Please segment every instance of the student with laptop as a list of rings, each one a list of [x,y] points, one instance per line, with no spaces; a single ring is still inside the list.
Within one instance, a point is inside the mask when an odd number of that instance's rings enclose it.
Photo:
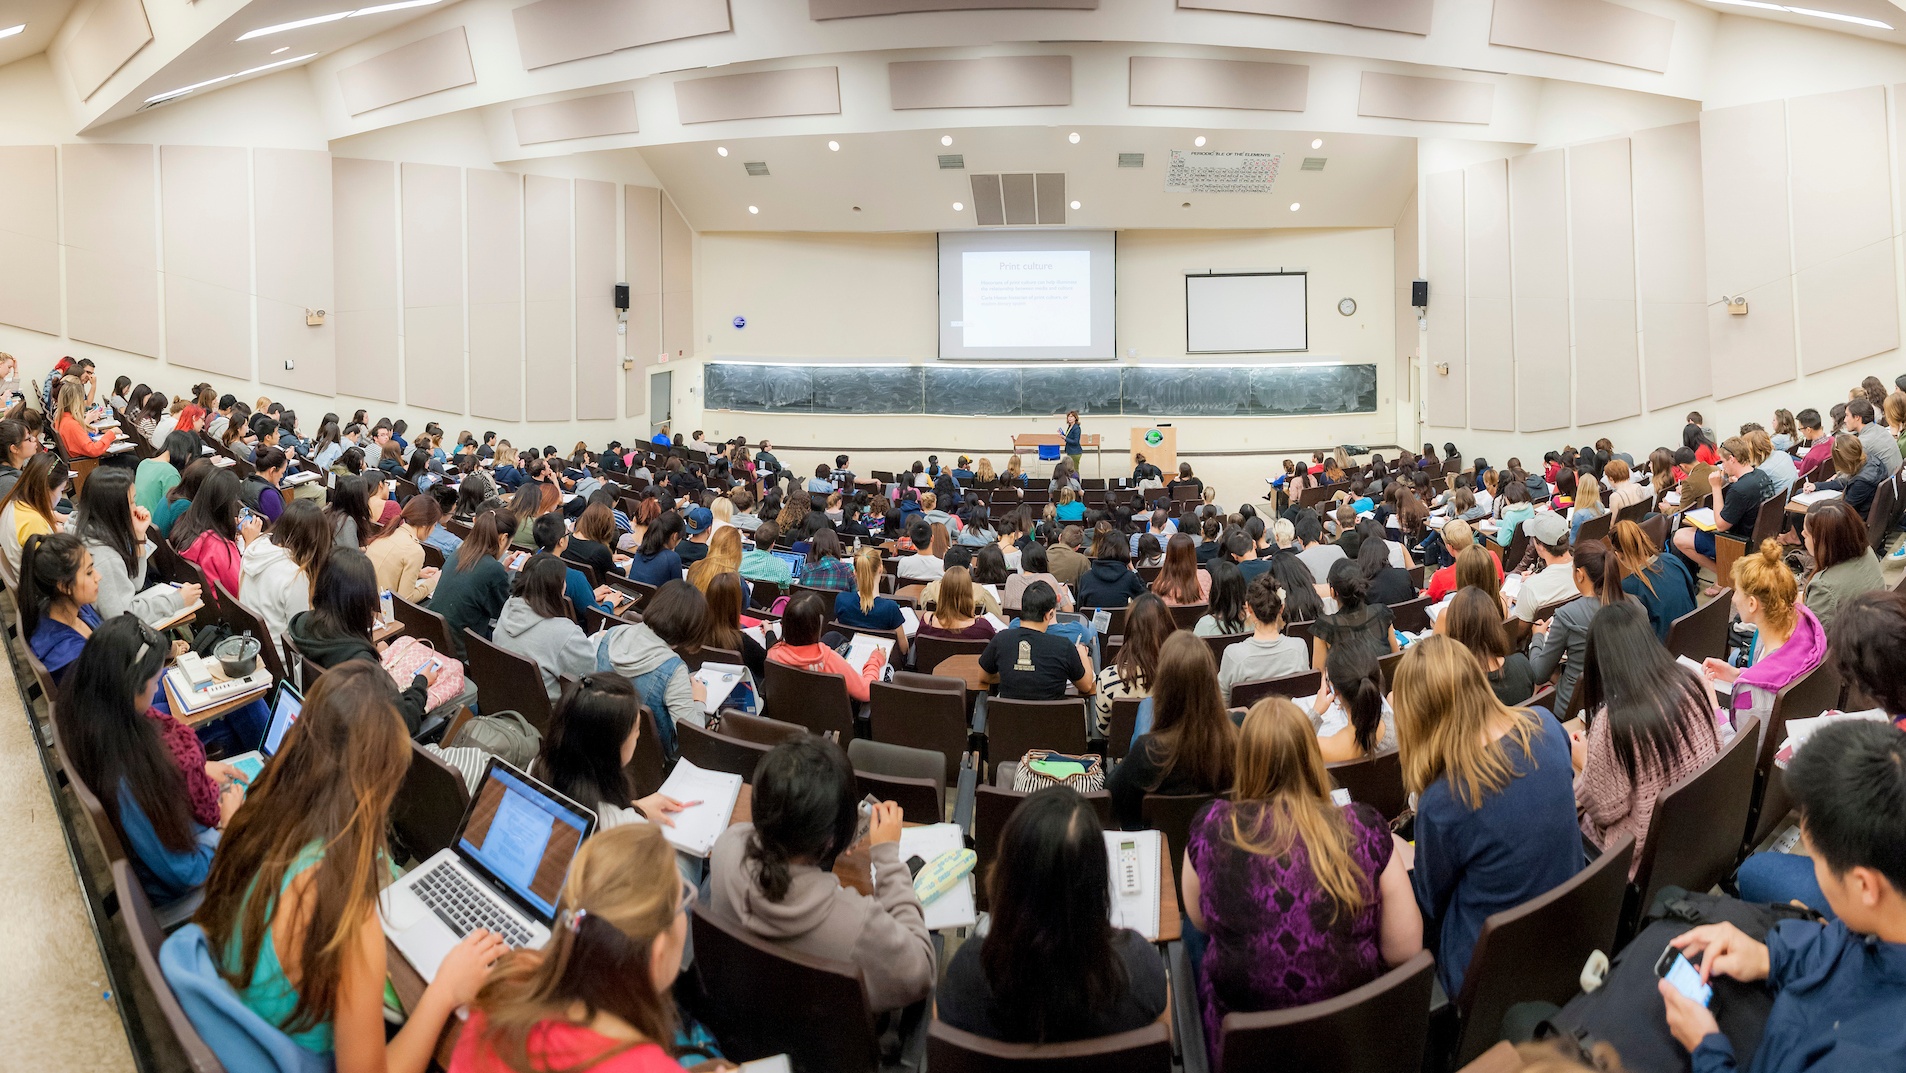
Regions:
[[[386,925],[379,911],[379,891],[389,882],[385,836],[390,806],[410,761],[410,749],[388,675],[375,664],[354,661],[320,677],[278,759],[266,768],[230,825],[205,884],[205,900],[195,919],[227,980],[238,980],[237,999],[308,1052],[334,1062],[342,1073],[378,1068],[393,1073],[423,1073],[443,1028],[458,1007],[471,1001],[507,944],[496,932],[476,927],[459,938],[426,909],[420,912],[447,935],[427,965],[411,961],[430,983],[400,1029],[388,1037],[385,1017]]]
[[[382,669],[380,654],[372,639],[379,602],[375,571],[365,553],[351,548],[338,548],[329,555],[319,573],[313,592],[312,609],[293,616],[286,633],[303,657],[325,669],[360,660]],[[411,734],[417,734],[428,707],[427,691],[434,685],[440,668],[434,664],[426,664],[396,699],[396,706]]]
[[[170,647],[163,637],[131,615],[121,615],[101,625],[73,663],[53,712],[60,740],[75,777],[95,793],[127,848],[135,872],[152,903],[162,905],[181,899],[205,881],[223,827],[245,798],[236,786],[247,778],[230,764],[207,761],[195,732],[153,704]]]
[[[744,580],[770,582],[786,590],[799,576],[800,568],[806,566],[804,557],[795,553],[775,550],[775,545],[782,535],[777,522],[764,520],[756,529],[753,536],[754,546],[743,554],[738,570]]]

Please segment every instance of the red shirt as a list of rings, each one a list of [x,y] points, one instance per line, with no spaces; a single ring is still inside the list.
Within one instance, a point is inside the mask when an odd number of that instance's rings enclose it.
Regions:
[[[1720,461],[1718,454],[1704,442],[1696,450],[1696,457],[1697,461],[1713,465],[1718,465]]]
[[[1455,564],[1438,569],[1431,577],[1427,589],[1427,594],[1432,604],[1439,603],[1455,590]],[[1506,576],[1498,553],[1493,549],[1488,549],[1491,557],[1495,564],[1499,582]]]
[[[539,1069],[570,1069],[584,1066],[593,1073],[681,1073],[681,1067],[654,1043],[641,1043],[596,1063],[591,1060],[597,1055],[626,1046],[625,1041],[612,1039],[584,1026],[554,1019],[543,1021],[531,1031],[527,1047],[532,1066]],[[481,1042],[485,1021],[482,1012],[474,1010],[462,1030],[449,1065],[449,1073],[508,1073],[509,1067]]]

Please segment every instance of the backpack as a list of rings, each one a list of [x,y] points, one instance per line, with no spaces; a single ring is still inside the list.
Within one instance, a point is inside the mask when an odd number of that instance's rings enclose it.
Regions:
[[[1032,749],[1023,756],[1015,769],[1013,790],[1024,794],[1056,785],[1064,785],[1082,794],[1104,790],[1105,773],[1100,756],[1092,754],[1075,756],[1044,749]],[[1076,765],[1077,770],[1060,774],[1049,771],[1037,771],[1031,766],[1036,762],[1054,763],[1067,766]]]
[[[261,478],[254,474],[245,478],[241,485],[239,494],[242,504],[255,512],[262,512],[262,504],[261,499],[263,489],[267,487],[267,483]]]
[[[500,758],[521,770],[527,770],[540,753],[541,733],[523,716],[512,709],[471,718],[459,730],[449,747],[473,747]]]

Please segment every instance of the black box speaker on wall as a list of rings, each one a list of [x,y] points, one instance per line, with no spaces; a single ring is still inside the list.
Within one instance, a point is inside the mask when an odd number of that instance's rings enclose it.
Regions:
[[[1412,306],[1420,308],[1427,307],[1429,286],[1427,280],[1413,280],[1412,285]]]
[[[626,284],[616,284],[614,288],[614,295],[615,307],[619,310],[627,311],[630,307],[630,287]]]

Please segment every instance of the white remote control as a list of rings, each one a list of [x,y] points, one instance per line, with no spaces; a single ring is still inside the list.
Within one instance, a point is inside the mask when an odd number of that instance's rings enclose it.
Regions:
[[[1119,865],[1118,874],[1119,887],[1122,894],[1133,895],[1140,893],[1141,888],[1139,858],[1136,841],[1121,841],[1118,856]]]

